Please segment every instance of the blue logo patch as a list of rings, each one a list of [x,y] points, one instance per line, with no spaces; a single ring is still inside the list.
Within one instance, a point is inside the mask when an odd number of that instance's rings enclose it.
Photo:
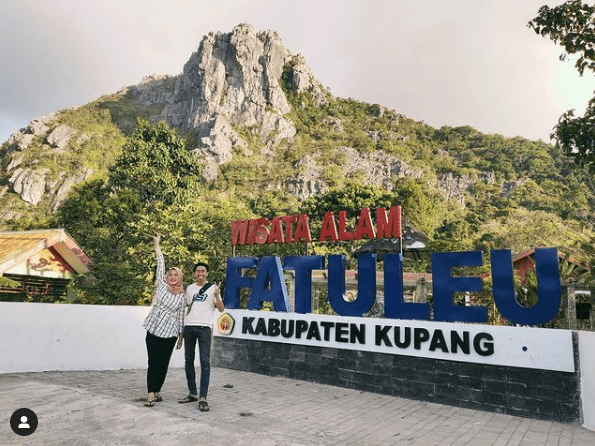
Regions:
[[[192,298],[193,302],[196,301],[202,302],[206,300],[207,299],[207,295],[206,293],[200,294],[196,293]]]

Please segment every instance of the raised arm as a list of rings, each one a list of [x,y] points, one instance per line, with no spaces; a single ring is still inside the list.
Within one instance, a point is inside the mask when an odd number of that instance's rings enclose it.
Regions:
[[[219,282],[214,285],[216,286],[214,294],[215,305],[219,311],[223,313],[224,311],[224,305],[220,295],[220,291]]]
[[[161,255],[162,253],[160,246],[161,233],[155,233],[155,235],[153,237],[154,242],[155,246],[155,251],[157,256]]]
[[[160,242],[161,234],[156,232],[153,238],[155,246],[155,250],[157,259],[156,282],[165,282],[165,266],[164,261],[163,254],[160,247]]]

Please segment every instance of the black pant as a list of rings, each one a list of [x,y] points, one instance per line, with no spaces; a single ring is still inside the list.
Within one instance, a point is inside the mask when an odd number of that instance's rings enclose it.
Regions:
[[[207,398],[210,376],[211,329],[212,328],[205,326],[185,326],[183,331],[185,354],[185,370],[189,394],[193,396],[197,396],[197,390],[195,368],[194,364],[196,343],[198,342],[201,373],[200,380],[200,388],[199,397]]]
[[[158,337],[147,332],[146,339],[146,344],[148,356],[147,383],[147,388],[149,393],[154,392],[160,392],[166,377],[171,356],[178,337],[164,338]]]

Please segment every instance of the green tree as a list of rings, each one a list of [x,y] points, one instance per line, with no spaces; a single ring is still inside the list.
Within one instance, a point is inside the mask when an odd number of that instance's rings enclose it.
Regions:
[[[456,219],[451,221],[445,221],[441,227],[437,230],[431,246],[434,251],[440,251],[444,252],[449,251],[461,251],[470,250],[473,248],[472,243],[473,239],[471,231],[471,225],[465,219]]]
[[[339,211],[346,211],[346,231],[354,231],[362,208],[369,208],[373,216],[376,208],[382,207],[387,209],[394,205],[400,205],[395,196],[377,187],[353,182],[347,184],[343,187],[333,189],[323,194],[314,196],[304,201],[300,207],[300,213],[308,214],[312,221],[310,225],[313,234],[319,234],[324,216],[328,211],[333,211],[337,220]],[[322,254],[330,253],[343,254],[353,253],[364,241],[357,242],[341,242],[317,246],[317,253]]]
[[[374,186],[364,185],[357,183],[349,183],[344,187],[331,190],[324,194],[314,196],[304,201],[300,207],[300,211],[307,214],[312,218],[321,221],[327,211],[332,211],[337,212],[345,209],[350,217],[358,217],[361,209],[366,208],[374,209],[377,207],[389,207],[400,203],[392,201],[395,197]]]
[[[166,205],[185,200],[196,195],[201,185],[199,180],[202,167],[193,152],[186,149],[184,140],[178,137],[175,129],[171,129],[162,121],[155,128],[146,120],[138,119],[137,128],[124,145],[123,152],[110,169],[109,185],[113,190],[130,189],[136,191],[143,202],[162,202]]]
[[[93,262],[92,272],[77,281],[80,302],[108,304],[136,304],[150,301],[153,284],[154,257],[152,241],[153,232],[159,230],[165,234],[162,246],[168,265],[186,265],[193,262],[192,250],[204,245],[188,242],[191,235],[198,241],[207,232],[197,224],[205,217],[205,212],[198,215],[195,209],[201,207],[191,201],[198,199],[200,165],[181,139],[162,122],[153,128],[147,121],[139,120],[137,129],[128,139],[107,180],[94,180],[75,188],[68,198],[59,209],[56,218],[57,225],[65,228],[86,250]]]
[[[553,42],[562,46],[565,52],[560,55],[560,59],[564,61],[571,55],[578,55],[575,66],[581,76],[586,70],[595,71],[595,7],[582,2],[582,0],[569,0],[561,5],[551,8],[546,5],[539,8],[539,15],[529,22],[528,26],[543,37],[549,37]],[[569,110],[562,115],[554,129],[552,136],[568,156],[572,157],[577,164],[588,168],[591,172],[595,172],[595,97],[589,101],[584,117],[576,116],[574,110]]]
[[[89,274],[77,278],[76,285],[80,302],[99,304],[135,304],[144,290],[144,279],[140,272],[138,259],[128,254],[127,249],[139,243],[139,238],[132,225],[136,217],[142,212],[143,207],[136,194],[129,190],[121,190],[115,195],[103,180],[95,180],[75,188],[60,208],[56,216],[56,226],[64,227],[85,250],[92,260],[92,269]]]
[[[437,225],[437,216],[440,211],[439,201],[436,195],[429,190],[428,186],[421,181],[416,180],[412,178],[399,178],[395,183],[395,188],[393,194],[393,200],[402,206],[404,219],[420,230],[429,237],[431,238]]]

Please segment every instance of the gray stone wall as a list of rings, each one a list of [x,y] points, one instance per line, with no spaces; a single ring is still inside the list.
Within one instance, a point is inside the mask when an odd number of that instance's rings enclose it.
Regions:
[[[273,376],[279,376],[411,399],[530,418],[569,423],[582,421],[578,356],[578,341],[575,333],[573,339],[576,368],[574,373],[469,363],[378,353],[219,337],[214,338],[212,362],[215,366]]]

